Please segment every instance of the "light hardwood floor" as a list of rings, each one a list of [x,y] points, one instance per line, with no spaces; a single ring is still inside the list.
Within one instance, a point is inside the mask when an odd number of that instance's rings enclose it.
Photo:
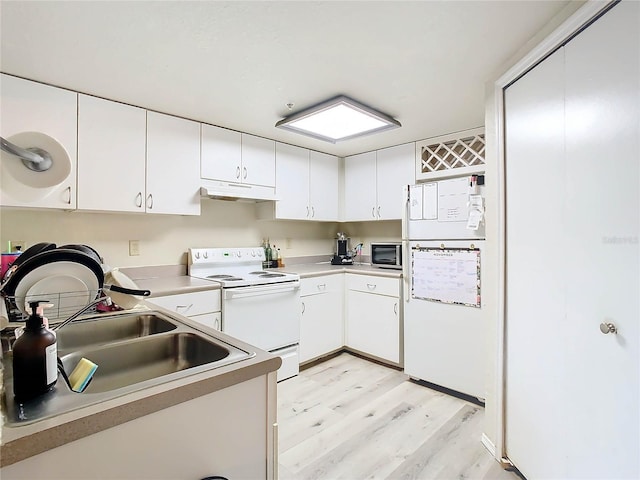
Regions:
[[[431,389],[413,382],[402,372],[347,353],[342,354],[302,371],[299,376],[278,383],[279,461],[279,476],[280,480],[335,479],[479,479],[520,480],[516,474],[503,470],[481,443],[483,408],[455,397]]]

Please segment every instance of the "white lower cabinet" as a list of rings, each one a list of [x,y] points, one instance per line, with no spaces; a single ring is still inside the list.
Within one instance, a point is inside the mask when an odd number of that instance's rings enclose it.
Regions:
[[[148,303],[154,304],[172,311],[192,319],[206,326],[217,330],[221,330],[221,303],[220,290],[207,290],[180,294],[154,297],[149,299]]]
[[[302,313],[300,329],[299,360],[303,363],[340,349],[344,346],[344,301],[344,275],[330,275],[301,279],[301,288]]]
[[[400,297],[400,280],[395,278],[388,278],[364,275],[346,274],[346,317],[345,340],[346,346],[356,350],[396,364],[401,364],[400,349],[401,310]]]
[[[219,476],[229,479],[273,479],[276,457],[271,440],[274,436],[275,406],[270,403],[270,391],[275,389],[275,376],[271,374],[258,377],[133,420],[69,443],[3,468],[0,473],[3,480],[44,478],[51,479],[83,480],[108,478],[124,480],[152,479],[197,480],[212,476]]]

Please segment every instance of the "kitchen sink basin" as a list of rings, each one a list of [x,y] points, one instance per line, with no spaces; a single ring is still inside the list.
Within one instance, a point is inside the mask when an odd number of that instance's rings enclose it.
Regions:
[[[86,347],[142,337],[171,331],[177,328],[175,324],[154,314],[132,314],[113,316],[106,318],[93,318],[68,324],[57,332],[57,347],[60,352],[82,349]]]
[[[66,372],[71,372],[83,356],[97,364],[98,368],[85,392],[90,393],[106,392],[161,377],[195,367],[220,361],[231,355],[229,348],[209,341],[192,333],[175,333],[166,335],[158,335],[133,342],[125,342],[74,352],[61,358]]]
[[[209,330],[165,312],[151,310],[142,312],[129,312],[95,315],[66,325],[57,331],[58,355],[68,376],[83,357],[99,365],[91,381],[82,393],[73,392],[60,374],[52,391],[24,403],[16,403],[13,394],[12,361],[11,342],[3,337],[3,370],[4,386],[2,398],[6,415],[4,421],[6,427],[18,427],[135,392],[246,360],[256,355],[217,337]]]

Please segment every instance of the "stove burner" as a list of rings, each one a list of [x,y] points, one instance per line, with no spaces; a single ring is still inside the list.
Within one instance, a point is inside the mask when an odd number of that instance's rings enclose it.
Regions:
[[[233,275],[229,275],[219,274],[217,275],[213,275],[207,276],[207,278],[216,279],[230,279],[234,278]]]
[[[276,273],[266,273],[259,275],[259,277],[264,278],[270,278],[281,277],[285,276],[284,274]]]
[[[248,273],[251,275],[255,275],[266,274],[270,272],[262,271],[256,271]]]

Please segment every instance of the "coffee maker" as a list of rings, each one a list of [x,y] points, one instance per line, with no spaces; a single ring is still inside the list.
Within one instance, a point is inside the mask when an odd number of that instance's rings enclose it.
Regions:
[[[353,259],[350,252],[349,243],[350,239],[345,235],[347,234],[338,231],[336,242],[336,252],[332,258],[331,263],[333,265],[353,265]]]

